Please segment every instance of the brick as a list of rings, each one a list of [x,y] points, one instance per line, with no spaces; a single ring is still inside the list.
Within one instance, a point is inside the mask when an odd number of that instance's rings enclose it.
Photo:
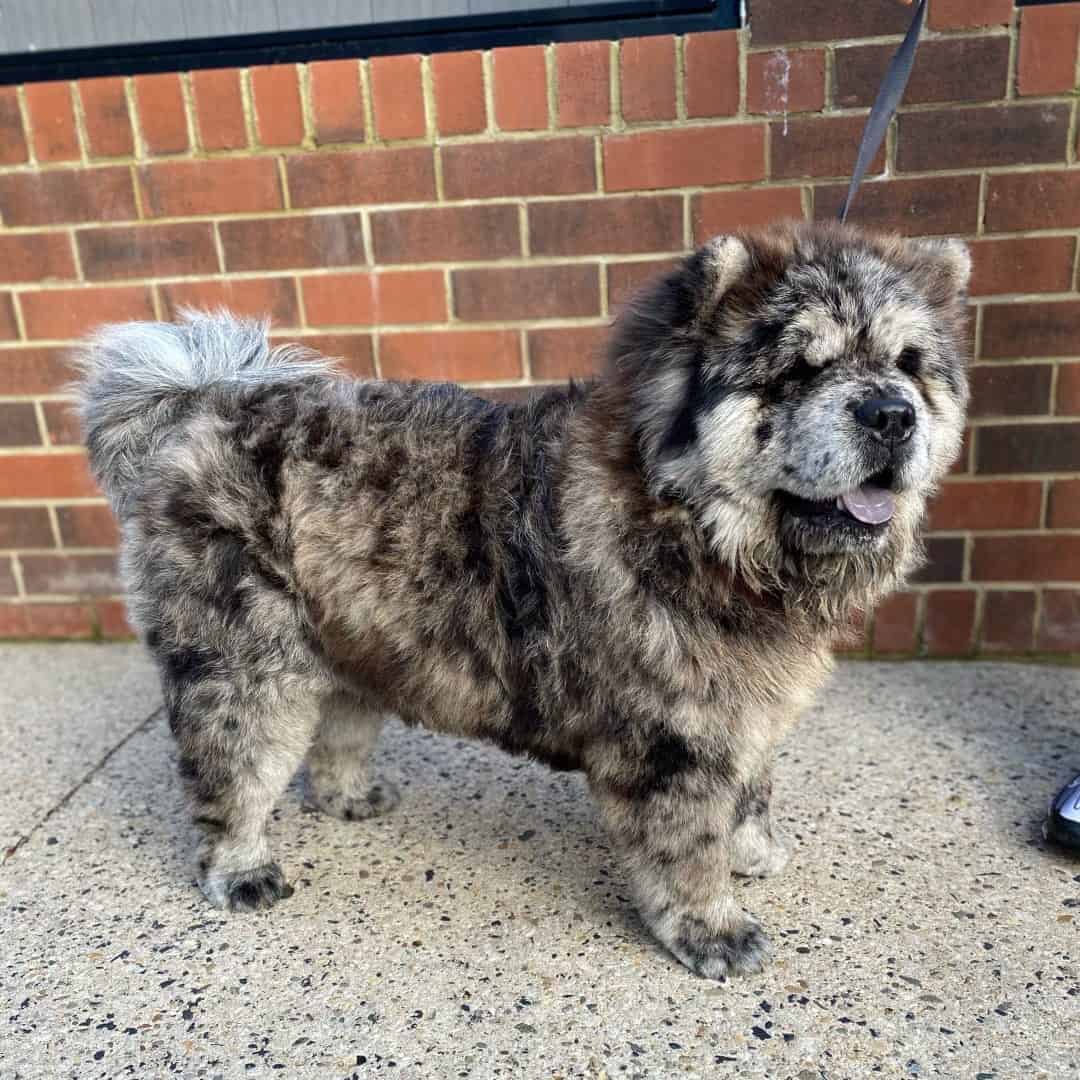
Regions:
[[[436,198],[433,152],[429,147],[402,147],[291,156],[285,164],[292,206],[299,208],[341,205],[351,206],[387,202],[428,201]]]
[[[512,131],[547,129],[549,123],[545,47],[538,45],[494,49],[492,56],[494,121],[499,130]]]
[[[28,595],[113,595],[123,590],[116,569],[116,558],[111,555],[74,555],[33,554],[21,556],[25,590]]]
[[[135,76],[134,89],[141,133],[146,150],[153,154],[178,153],[188,151],[190,144],[186,110],[179,74],[169,73]]]
[[[613,191],[747,182],[764,178],[764,129],[760,124],[678,128],[606,136],[603,141],[604,170],[607,190]]]
[[[29,83],[23,89],[30,118],[34,155],[39,162],[71,161],[80,159],[80,147],[74,114],[71,83],[59,82]]]
[[[212,227],[209,223],[127,226],[79,231],[75,236],[85,277],[93,281],[121,278],[181,275],[214,273],[218,271],[218,261]]]
[[[305,135],[297,68],[293,63],[253,67],[250,72],[255,118],[255,125],[258,141],[265,146],[295,146],[302,142]]]
[[[686,35],[684,39],[685,101],[687,115],[692,118],[731,116],[738,112],[740,95],[739,84],[739,55],[738,33],[734,31],[713,31]]]
[[[983,315],[982,356],[990,358],[1015,357],[1068,356],[1080,352],[1080,301],[1050,301],[990,305],[986,308]]]
[[[235,69],[211,70],[195,71],[190,74],[200,145],[207,150],[225,150],[247,148],[248,138],[239,71]]]
[[[928,11],[928,25],[936,30],[951,30],[1010,24],[1013,8],[1013,0],[934,0]]]
[[[923,635],[923,641],[930,656],[950,656],[965,655],[971,652],[973,647],[976,595],[973,591],[965,589],[933,590],[927,596]]]
[[[1013,416],[1047,414],[1050,409],[1052,370],[1051,365],[986,365],[975,367],[971,372],[972,400],[969,413],[972,417]]]
[[[1080,364],[1064,364],[1059,366],[1056,407],[1055,412],[1061,415],[1080,415]]]
[[[43,548],[55,546],[47,508],[41,507],[19,507],[0,507],[0,549],[31,548]]]
[[[1074,580],[1080,578],[1080,535],[1054,534],[1006,536],[976,536],[972,559],[972,579],[978,581],[1017,581]]]
[[[754,228],[787,219],[803,220],[802,189],[797,187],[759,188],[731,191],[707,192],[693,197],[691,208],[694,242],[700,244],[716,236],[746,228]]]
[[[1032,237],[980,240],[973,243],[969,247],[973,258],[973,271],[969,290],[972,295],[988,295],[1010,293],[1063,292],[1070,290],[1075,256],[1075,239],[1071,237]]]
[[[514,268],[485,268],[454,271],[451,276],[455,313],[459,319],[470,321],[488,321],[598,316],[601,312],[598,266],[576,264],[561,266],[541,266]]]
[[[103,638],[109,640],[135,638],[136,634],[126,615],[125,607],[122,601],[98,600],[94,605],[95,618],[98,631]]]
[[[18,594],[18,586],[14,574],[11,557],[0,555],[0,597],[12,597]]]
[[[443,272],[438,270],[412,270],[376,273],[356,273],[323,275],[301,279],[307,323],[313,326],[401,324],[444,322],[447,318],[446,290]]]
[[[1065,160],[1070,107],[1062,104],[989,106],[942,110],[929,110],[901,114],[898,120],[897,168],[901,171],[937,170],[989,166],[1023,165]]]
[[[751,13],[750,27],[754,46],[806,41],[821,41],[900,34],[906,31],[911,19],[911,11],[895,3],[884,2],[841,4],[826,0],[755,0]]]
[[[24,604],[0,604],[0,639],[79,639],[92,637],[95,631],[96,623],[92,607],[88,605],[57,603]]]
[[[914,652],[916,645],[917,595],[910,593],[899,593],[891,596],[878,605],[874,615],[872,638],[872,648],[875,653],[909,653]]]
[[[917,54],[910,81],[904,95],[905,105],[955,101],[980,101],[1004,98],[1007,90],[1010,39],[1006,36],[981,36],[969,38],[950,38],[923,42]],[[840,107],[872,106],[896,45],[882,45],[860,45],[836,49],[835,55],[834,103]]]
[[[841,117],[798,117],[783,123],[770,124],[771,168],[773,178],[788,179],[803,177],[847,177],[853,169],[865,120],[864,116],[845,116]],[[867,173],[871,176],[884,170],[884,149],[875,156]]]
[[[676,115],[676,91],[675,38],[668,36],[625,38],[620,44],[621,112],[627,122],[674,119]]]
[[[752,54],[747,57],[747,110],[752,113],[790,113],[821,110],[825,103],[825,55],[823,50],[808,49],[798,50],[780,49],[768,52]]]
[[[562,195],[596,191],[594,141],[588,137],[553,138],[445,146],[440,150],[445,196],[449,199],[482,198],[513,196]]]
[[[482,54],[478,51],[433,54],[430,61],[435,102],[436,127],[439,133],[445,135],[466,134],[484,131],[487,127],[487,121],[482,62]]]
[[[297,326],[300,321],[295,282],[290,278],[263,278],[250,279],[220,278],[210,280],[177,282],[164,284],[158,287],[169,319],[175,318],[180,308],[186,307],[204,310],[212,310],[223,307],[238,315],[259,318],[268,318],[276,325]]]
[[[114,516],[107,505],[89,504],[59,506],[56,510],[62,544],[66,547],[104,548],[118,546],[120,538],[119,530]]]
[[[19,331],[15,316],[11,293],[0,293],[0,340],[14,340],[19,338]]]
[[[373,213],[370,218],[376,262],[395,263],[489,259],[521,254],[521,241],[516,207],[507,205],[478,205],[465,207],[438,207]]]
[[[1080,170],[1060,171],[990,176],[987,199],[986,224],[989,231],[1004,232],[1034,229],[1062,229],[1080,226]]]
[[[128,156],[134,153],[133,134],[123,79],[118,77],[84,79],[75,84],[81,99],[89,154],[94,157]]]
[[[280,210],[283,205],[276,159],[268,156],[207,160],[159,162],[138,169],[145,213],[151,217],[193,216]]]
[[[530,251],[535,255],[619,254],[682,250],[683,241],[682,199],[676,195],[655,197],[613,197],[534,204],[529,207]]]
[[[597,373],[602,366],[608,333],[607,325],[558,327],[529,330],[528,343],[531,374],[534,379],[560,380],[588,377]]]
[[[365,115],[359,62],[354,59],[314,61],[308,65],[309,85],[315,142],[321,145],[364,140],[365,134]]]
[[[677,260],[670,259],[653,259],[640,261],[609,263],[607,267],[607,286],[609,307],[613,309],[631,298],[642,286],[674,268]]]
[[[152,297],[148,288],[144,286],[105,288],[83,287],[21,293],[20,299],[27,336],[32,339],[72,340],[81,337],[93,328],[105,323],[132,320],[151,320],[155,318]]]
[[[2,86],[0,90],[0,164],[15,164],[27,162],[29,155],[15,86]]]
[[[519,378],[521,374],[519,332],[512,330],[470,330],[464,331],[412,332],[380,334],[380,364],[383,377],[393,379],[421,378],[443,381],[480,381]]]
[[[1043,594],[1043,606],[1037,634],[1036,646],[1039,650],[1080,652],[1080,590],[1046,589]]]
[[[32,403],[0,402],[0,446],[5,447],[40,445],[41,439],[38,429],[36,413]]]
[[[42,347],[0,349],[0,395],[19,395],[55,393],[61,391],[75,377],[75,372],[68,362],[65,349]]]
[[[1066,472],[1080,470],[1080,424],[1068,423],[1029,424],[1016,425],[996,425],[979,429],[976,447],[976,471],[983,474],[996,473],[1002,474],[1019,473]]]
[[[1077,50],[1080,37],[1080,5],[1074,3],[1025,8],[1021,14],[1017,71],[1017,88],[1021,95],[1070,93],[1076,86]]]
[[[0,499],[55,499],[93,497],[100,495],[87,467],[85,455],[81,453],[29,453],[0,456]]]
[[[27,226],[31,225],[129,220],[137,217],[133,187],[129,169],[125,166],[108,166],[94,169],[57,169],[44,172],[23,172],[0,175],[0,210],[6,226]]]
[[[851,210],[851,220],[862,226],[924,236],[974,232],[978,225],[980,177],[972,175],[873,181],[861,186]],[[847,191],[847,183],[814,188],[814,217],[818,220],[836,219]]]
[[[978,481],[946,484],[930,505],[929,528],[933,531],[1012,529],[1033,529],[1039,527],[1042,501],[1042,483],[1037,481]]]
[[[304,216],[221,222],[219,228],[228,272],[355,265],[366,261],[361,215],[347,213]]]
[[[985,593],[980,643],[982,651],[1014,653],[1029,651],[1032,647],[1036,596],[1033,591],[1008,590],[989,590]]]
[[[611,117],[610,67],[610,43],[605,41],[585,41],[555,44],[555,57],[557,95],[556,108],[557,121],[560,127],[574,127],[609,124]]]
[[[370,83],[372,88],[374,121],[378,137],[389,140],[419,137],[426,133],[426,116],[421,84],[421,58],[417,55],[373,57],[369,62]]]
[[[925,543],[927,564],[912,576],[912,581],[920,583],[954,582],[963,580],[964,574],[964,556],[965,540],[960,537],[930,537]]]
[[[299,344],[321,355],[338,361],[342,370],[359,378],[371,378],[375,375],[374,356],[371,335],[364,333],[355,334],[321,334],[307,335],[303,337],[271,338],[272,345],[287,344]]]
[[[1080,479],[1059,479],[1052,483],[1049,494],[1047,524],[1049,528],[1080,528]]]
[[[53,446],[79,446],[82,441],[79,418],[71,401],[49,401],[42,404],[49,444]]]

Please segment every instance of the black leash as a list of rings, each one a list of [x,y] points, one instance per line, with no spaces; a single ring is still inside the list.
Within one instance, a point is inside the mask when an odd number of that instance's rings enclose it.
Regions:
[[[906,35],[890,63],[863,131],[855,167],[846,197],[839,213],[839,221],[845,222],[859,186],[884,139],[890,122],[900,103],[911,73],[919,40],[925,19],[927,0],[919,0]]]

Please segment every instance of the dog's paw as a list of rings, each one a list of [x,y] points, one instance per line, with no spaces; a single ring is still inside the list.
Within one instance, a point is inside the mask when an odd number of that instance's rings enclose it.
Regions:
[[[199,884],[202,891],[209,901],[216,907],[236,912],[244,912],[262,910],[272,907],[278,900],[290,897],[294,890],[286,882],[280,867],[275,863],[271,863],[242,872],[207,871],[200,877]]]
[[[769,877],[781,873],[787,866],[792,855],[786,845],[775,839],[771,839],[766,843],[758,843],[749,851],[737,850],[733,853],[732,872],[737,875],[747,877]]]
[[[348,821],[360,821],[387,813],[394,809],[400,802],[400,794],[396,786],[384,780],[376,780],[366,792],[360,795],[350,795],[340,791],[328,791],[309,788],[308,799],[311,805],[321,811]]]
[[[743,922],[735,928],[725,931],[710,931],[698,919],[683,918],[680,932],[673,941],[666,943],[673,954],[694,973],[705,978],[723,981],[730,975],[749,975],[762,971],[771,953],[770,940],[756,921],[744,916]]]

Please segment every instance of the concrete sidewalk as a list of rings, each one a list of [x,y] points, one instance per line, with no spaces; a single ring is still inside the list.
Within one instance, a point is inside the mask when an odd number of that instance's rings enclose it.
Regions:
[[[382,771],[403,788],[403,805],[387,818],[352,824],[303,812],[295,785],[275,816],[275,848],[297,893],[269,914],[227,917],[207,906],[191,881],[194,833],[184,814],[174,757],[150,665],[134,646],[0,646],[0,960],[0,1077],[358,1077],[762,1077],[807,1080],[868,1077],[1062,1078],[1080,1075],[1080,863],[1044,848],[1037,825],[1051,791],[1080,765],[1080,670],[991,664],[846,664],[787,745],[777,776],[776,818],[796,850],[781,878],[743,885],[741,895],[773,937],[776,959],[763,975],[722,986],[696,979],[652,944],[634,913],[579,776],[556,774],[495,752],[391,725],[380,753]]]

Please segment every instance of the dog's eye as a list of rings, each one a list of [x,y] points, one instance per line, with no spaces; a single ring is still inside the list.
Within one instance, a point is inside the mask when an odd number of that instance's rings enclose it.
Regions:
[[[898,360],[898,367],[906,374],[912,377],[917,377],[921,371],[923,358],[920,350],[914,347],[907,347],[902,351]]]
[[[828,366],[828,363],[812,364],[801,353],[788,370],[788,378],[801,382],[808,381],[812,379]]]

